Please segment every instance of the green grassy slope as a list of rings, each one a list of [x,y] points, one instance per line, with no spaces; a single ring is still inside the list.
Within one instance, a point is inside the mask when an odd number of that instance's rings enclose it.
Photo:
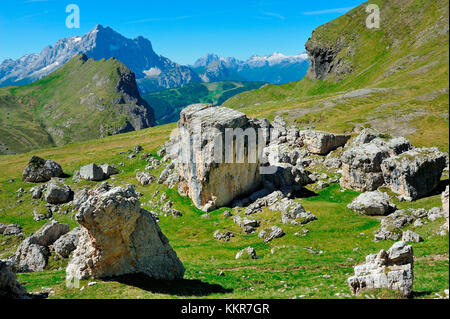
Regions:
[[[243,92],[260,88],[265,83],[259,82],[248,82],[224,81],[223,82],[203,83],[192,83],[180,88],[166,90],[143,94],[143,98],[152,106],[155,111],[156,124],[165,124],[178,121],[180,111],[185,107],[191,104],[200,103],[210,103],[216,105],[220,105],[225,101],[233,96]]]
[[[126,125],[127,121],[134,121],[128,115],[128,109],[139,109],[143,112],[147,112],[149,117],[153,116],[151,109],[142,105],[140,100],[127,100],[127,95],[117,89],[119,84],[132,78],[132,72],[119,61],[114,59],[95,61],[79,55],[58,70],[41,80],[29,85],[18,87],[9,87],[0,89],[0,153],[19,153],[32,149],[65,144],[71,142],[81,141],[108,135],[118,130]]]
[[[229,107],[236,108],[250,115],[272,118],[276,115],[284,115],[287,121],[303,127],[312,127],[339,132],[349,132],[356,126],[370,126],[393,135],[404,135],[417,145],[438,146],[444,151],[449,151],[449,73],[448,0],[377,0],[366,2],[348,13],[316,29],[307,45],[307,49],[321,49],[325,52],[336,52],[332,70],[321,80],[314,81],[307,77],[301,81],[279,86],[269,85],[255,91],[243,93],[228,100],[224,105]],[[381,21],[380,29],[366,29],[365,20],[368,15],[365,11],[366,6],[373,3],[380,7]],[[358,91],[353,95],[343,95],[347,93],[364,88],[379,88],[387,90]]]
[[[246,234],[229,218],[223,218],[224,208],[212,212],[209,219],[200,218],[204,213],[195,208],[190,199],[178,195],[176,189],[172,190],[163,185],[153,184],[143,187],[135,179],[136,170],[143,170],[147,163],[139,158],[128,159],[127,154],[120,154],[139,144],[148,152],[154,153],[170,134],[176,124],[171,124],[62,147],[38,151],[33,154],[58,161],[69,176],[82,165],[92,162],[116,164],[125,163],[113,180],[108,181],[114,185],[133,184],[142,195],[141,202],[146,209],[150,209],[149,202],[157,200],[154,195],[156,190],[167,193],[175,208],[184,214],[181,218],[161,217],[160,226],[187,269],[185,280],[173,282],[156,282],[141,278],[136,281],[115,280],[98,282],[95,286],[87,287],[88,280],[82,282],[83,290],[66,288],[64,278],[67,261],[52,260],[47,270],[39,273],[19,274],[19,280],[31,291],[39,291],[43,287],[50,287],[55,290],[54,298],[291,298],[352,298],[346,280],[353,271],[353,265],[364,261],[366,255],[391,247],[392,241],[374,243],[373,233],[380,225],[379,217],[366,216],[354,213],[345,206],[359,194],[351,191],[342,192],[338,184],[334,184],[310,197],[297,199],[308,210],[314,213],[319,219],[303,227],[280,224],[280,213],[266,210],[251,217],[262,221],[261,229],[267,226],[280,225],[287,235],[266,244],[255,234]],[[436,293],[443,295],[449,284],[449,237],[434,234],[444,222],[440,219],[414,230],[424,237],[425,242],[413,244],[416,258],[414,290],[416,298],[434,298]],[[33,209],[45,210],[45,203],[41,199],[32,204],[30,192],[19,198],[15,192],[22,187],[28,192],[33,185],[21,181],[21,172],[32,154],[0,156],[0,223],[17,223],[23,226],[26,236],[39,229],[46,221],[33,222]],[[441,205],[439,195],[421,199],[413,203],[395,202],[399,207],[423,207],[427,209]],[[12,255],[19,243],[17,239],[0,235],[0,259]],[[259,260],[235,260],[234,256],[240,250],[251,245],[256,249]],[[235,233],[230,242],[218,242],[212,237],[216,229],[225,229]],[[385,291],[366,292],[357,298],[373,295],[379,298],[400,298],[396,293]],[[71,177],[65,180],[74,190],[84,187],[93,187],[101,183],[85,182],[73,185]],[[76,226],[73,215],[55,214],[57,220]],[[305,237],[294,235],[303,228],[307,228],[309,232]],[[317,251],[323,250],[323,254],[314,255],[304,249],[311,247]],[[158,175],[163,168],[151,173]]]

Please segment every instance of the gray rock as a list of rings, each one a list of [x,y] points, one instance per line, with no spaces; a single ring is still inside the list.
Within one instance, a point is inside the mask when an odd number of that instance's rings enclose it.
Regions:
[[[257,257],[255,249],[251,247],[247,247],[236,254],[235,259],[256,259],[259,257]]]
[[[241,218],[240,216],[236,215],[233,217],[233,221],[241,227],[243,231],[247,233],[251,233],[255,232],[256,228],[257,228],[260,226],[260,222],[259,221],[246,218]]]
[[[15,224],[3,225],[5,224],[0,224],[0,234],[2,234],[5,236],[14,236],[19,237],[23,236],[22,226]]]
[[[422,242],[423,240],[423,238],[418,234],[410,230],[406,230],[408,231],[404,231],[402,235],[402,241],[405,242]]]
[[[45,193],[45,199],[47,203],[54,204],[63,204],[69,202],[71,198],[72,193],[71,188],[67,185],[66,185],[62,179],[52,178],[50,182],[47,185],[47,189]]]
[[[33,219],[36,221],[40,221],[50,219],[53,217],[53,212],[51,210],[49,211],[45,214],[41,214],[35,209],[34,208],[33,215]]]
[[[52,177],[59,177],[63,175],[63,170],[59,164],[51,160],[47,160],[40,158],[34,155],[29,162],[22,175],[23,180],[27,182],[40,183],[49,181]]]
[[[396,205],[389,203],[390,196],[377,190],[372,192],[366,192],[360,195],[355,199],[347,207],[352,210],[366,215],[378,216],[382,216],[387,215],[391,213],[396,210]]]
[[[341,135],[324,132],[311,130],[300,131],[300,136],[304,144],[307,148],[310,153],[324,155],[328,154],[331,151],[339,147],[344,146],[351,137],[350,135]]]
[[[422,148],[418,149],[414,149],[388,159],[384,160],[381,166],[385,183],[394,192],[400,195],[407,200],[414,200],[428,194],[436,188],[440,181],[446,161],[446,156],[436,148],[426,149],[428,148]]]
[[[53,243],[52,247],[58,257],[62,258],[68,258],[71,252],[75,250],[78,243],[78,235],[80,230],[79,226],[61,237]]]
[[[445,224],[442,226],[442,230],[445,234],[445,230],[448,234],[449,230],[449,196],[450,190],[449,192],[449,187],[447,184],[447,186],[444,192],[443,192],[441,196],[442,204],[443,214],[446,220]]]
[[[317,220],[316,216],[312,214],[308,211],[306,211],[302,205],[292,200],[287,198],[283,198],[283,199],[274,204],[269,207],[269,210],[274,211],[281,211],[281,222],[284,224],[301,225],[306,224],[312,221]]]
[[[232,236],[233,237],[235,236],[230,232],[226,231],[216,230],[214,233],[213,237],[218,240],[228,242]]]
[[[86,279],[90,277],[101,278],[140,273],[158,280],[167,280],[182,279],[185,269],[175,252],[171,247],[167,238],[162,232],[157,223],[149,212],[141,209],[138,196],[132,186],[125,187],[102,187],[89,191],[89,197],[81,206],[75,218],[81,227],[79,234],[77,247],[73,253],[66,270],[66,278],[73,278]]]
[[[30,191],[32,194],[32,199],[40,199],[42,197],[44,188],[43,186],[36,186],[32,188],[31,187]]]
[[[45,225],[35,233],[25,239],[18,247],[14,257],[17,266],[20,271],[25,272],[31,271],[32,272],[44,270],[47,265],[50,253],[48,246],[52,244],[63,235],[69,231],[69,226],[65,224],[61,224],[56,221],[51,221]]]
[[[427,213],[427,218],[432,221],[435,221],[436,219],[444,217],[444,211],[439,207],[432,207]]]
[[[342,165],[342,161],[338,158],[327,158],[326,160],[325,158],[324,165],[328,168],[335,169],[339,169]]]
[[[103,181],[106,177],[104,172],[102,168],[93,163],[89,164],[80,168],[80,177],[85,180],[92,181]]]
[[[413,269],[414,259],[412,246],[408,246],[403,242],[397,242],[388,251],[382,250],[377,254],[373,254],[366,257],[366,263],[354,267],[355,275],[348,279],[348,283],[353,293],[356,294],[368,289],[388,289],[400,291],[406,297],[411,296],[412,292],[414,276]]]
[[[104,176],[109,177],[113,175],[119,174],[119,170],[115,167],[108,164],[104,164],[99,167],[103,170]]]
[[[279,227],[277,226],[273,226],[271,227],[263,230],[259,233],[258,237],[264,239],[264,242],[267,243],[273,240],[274,239],[283,237],[285,234],[283,230]]]
[[[28,297],[26,289],[18,282],[17,277],[12,268],[10,264],[6,261],[0,260],[0,299],[24,299]]]
[[[152,175],[145,172],[138,172],[136,176],[136,179],[140,182],[142,186],[145,186],[150,184],[156,181],[156,177]]]
[[[263,208],[267,207],[274,204],[276,202],[281,198],[282,198],[282,193],[278,191],[274,191],[276,192],[272,192],[268,195],[258,199],[251,204],[246,208],[245,213],[247,215],[249,215],[261,212]]]

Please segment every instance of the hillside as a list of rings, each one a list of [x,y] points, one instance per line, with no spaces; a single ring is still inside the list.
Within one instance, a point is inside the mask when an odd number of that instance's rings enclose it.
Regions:
[[[154,124],[154,116],[152,108],[140,97],[136,84],[134,74],[124,65],[115,59],[96,61],[88,58],[84,55],[79,55],[62,67],[43,79],[32,84],[19,87],[8,87],[0,89],[0,154],[17,153],[23,152],[33,149],[61,145],[73,142],[87,140],[149,127]]]
[[[265,83],[261,82],[249,82],[223,81],[222,82],[202,83],[191,83],[178,89],[171,89],[145,94],[143,94],[143,98],[150,104],[155,111],[155,120],[158,125],[165,124],[178,121],[181,110],[188,105],[198,103],[209,103],[215,105],[220,105],[229,98],[243,92],[260,88]]]
[[[314,127],[339,132],[350,132],[356,127],[372,127],[391,135],[402,135],[408,137],[414,144],[428,146],[438,146],[444,151],[449,151],[449,33],[449,22],[448,1],[379,0],[368,2],[352,10],[348,13],[316,29],[305,47],[311,57],[311,66],[308,72],[308,77],[300,81],[279,86],[271,85],[255,91],[243,93],[228,100],[225,105],[242,111],[251,116],[267,116],[272,119],[275,115],[283,115],[287,121],[305,127]],[[371,3],[377,4],[380,8],[381,20],[380,29],[366,29],[365,22],[367,15],[365,11],[366,5]]]

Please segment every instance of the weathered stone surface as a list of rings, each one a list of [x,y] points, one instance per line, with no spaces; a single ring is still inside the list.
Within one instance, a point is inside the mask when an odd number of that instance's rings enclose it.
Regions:
[[[62,258],[68,258],[71,252],[75,250],[78,243],[78,236],[80,229],[81,228],[76,228],[62,236],[57,240],[53,243],[52,247],[58,257]]]
[[[374,237],[375,241],[388,240],[400,240],[402,233],[402,228],[413,223],[415,219],[414,215],[404,210],[399,210],[385,217],[381,221],[381,226],[379,230],[375,232]]]
[[[44,188],[43,186],[36,186],[32,188],[31,187],[30,191],[32,194],[32,199],[40,199],[42,197]]]
[[[235,150],[233,150],[233,160],[227,162],[223,153],[225,148],[220,145],[225,138],[225,129],[258,129],[257,121],[248,119],[243,113],[231,109],[204,104],[197,104],[186,107],[180,114],[181,119],[178,124],[178,139],[182,147],[179,158],[181,183],[179,188],[192,199],[196,207],[205,211],[230,204],[236,197],[250,193],[258,188],[262,181],[259,169],[259,158],[256,151],[252,152],[247,145],[243,147],[244,153],[243,163],[237,163]],[[222,160],[216,159],[215,156],[221,156]],[[254,158],[250,161],[248,155]],[[202,147],[191,147],[198,145]]]
[[[269,209],[272,211],[281,211],[281,223],[286,224],[299,225],[306,224],[312,221],[317,220],[316,216],[312,214],[308,211],[306,211],[302,205],[292,200],[287,198],[283,198],[283,199],[270,206]]]
[[[249,215],[261,212],[264,207],[268,207],[276,202],[281,198],[282,198],[282,193],[279,191],[274,191],[276,192],[271,192],[269,195],[259,198],[251,204],[246,208],[245,213],[247,215]]]
[[[77,248],[73,253],[66,270],[66,277],[84,279],[90,277],[99,278],[110,277],[128,274],[140,273],[156,279],[172,280],[182,278],[185,270],[183,265],[170,245],[168,240],[161,231],[157,223],[149,212],[141,209],[139,199],[132,186],[111,188],[106,185],[102,187],[89,191],[89,197],[81,206],[75,218],[81,226]]]
[[[69,231],[69,226],[65,224],[61,224],[56,221],[51,221],[45,225],[35,233],[25,239],[18,247],[14,257],[15,262],[19,270],[23,272],[29,272],[42,271],[47,266],[48,258],[50,254],[48,246],[52,244],[63,235]]]
[[[145,172],[138,172],[136,175],[136,179],[140,182],[142,186],[145,186],[152,183],[156,181],[156,177],[152,175]]]
[[[115,167],[108,164],[102,164],[100,167],[102,170],[104,174],[104,176],[109,177],[113,175],[119,174],[119,170]]]
[[[23,236],[22,228],[20,225],[14,224],[4,225],[6,224],[0,224],[0,234],[2,234],[5,236],[14,236],[18,237]]]
[[[352,203],[346,206],[351,210],[367,215],[377,216],[382,216],[387,215],[391,213],[396,210],[396,205],[389,203],[390,196],[377,190],[372,192],[366,192],[360,195],[352,201]]]
[[[251,247],[247,247],[236,254],[235,259],[256,259],[259,257],[257,257],[255,249]]]
[[[22,175],[23,180],[27,182],[40,183],[49,181],[52,177],[59,177],[63,175],[63,170],[59,164],[51,160],[47,160],[40,158],[34,155],[29,162]]]
[[[406,230],[408,231],[404,231],[402,235],[402,241],[405,242],[422,242],[423,240],[423,238],[418,234],[410,230]]]
[[[231,232],[227,231],[216,230],[214,233],[213,237],[218,240],[221,241],[225,241],[225,242],[229,241],[231,237],[235,237],[234,236]]]
[[[371,289],[388,289],[397,290],[407,297],[411,296],[412,292],[414,276],[413,269],[414,263],[414,259],[412,246],[408,246],[403,242],[396,242],[388,251],[382,250],[377,254],[373,254],[366,257],[366,263],[354,267],[355,275],[348,279],[348,283],[353,293],[357,294],[364,290]]]
[[[260,226],[260,222],[259,221],[246,218],[243,218],[237,215],[233,216],[233,221],[237,224],[247,233],[252,233]]]
[[[80,168],[80,177],[85,180],[92,181],[103,181],[106,177],[104,172],[102,168],[97,165],[93,163],[89,164]]]
[[[262,230],[258,235],[258,237],[264,239],[264,242],[267,243],[273,240],[274,239],[283,237],[285,234],[283,230],[280,227],[276,226],[275,226],[270,227],[270,228]]]
[[[350,135],[335,134],[324,132],[312,130],[304,130],[300,132],[300,136],[304,144],[307,148],[309,152],[314,154],[325,155],[335,149],[339,147],[344,146],[351,137]]]
[[[71,188],[67,185],[66,185],[62,179],[54,178],[52,178],[50,182],[47,185],[47,189],[45,193],[45,199],[47,203],[54,204],[61,204],[69,202],[71,198],[72,194]]]
[[[0,299],[20,299],[27,298],[27,292],[25,288],[17,281],[17,277],[12,268],[10,264],[6,261],[0,260]]]
[[[446,163],[446,159],[445,154],[441,152],[436,148],[427,149],[426,147],[419,149],[414,149],[388,159],[384,160],[381,166],[384,180],[388,187],[394,192],[400,195],[407,200],[414,200],[430,193],[439,184],[442,173]]]
[[[382,161],[389,156],[389,152],[388,148],[384,146],[380,146],[373,142],[359,145],[355,145],[343,152],[341,159],[342,161],[342,177],[340,181],[342,187],[356,190],[362,192],[371,191],[375,190],[384,183],[381,167]]]

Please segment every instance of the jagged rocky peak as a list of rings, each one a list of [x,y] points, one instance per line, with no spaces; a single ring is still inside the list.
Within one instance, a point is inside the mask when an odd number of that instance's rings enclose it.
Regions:
[[[29,84],[44,77],[59,68],[80,53],[84,53],[88,57],[96,60],[116,58],[130,68],[135,74],[137,79],[151,78],[150,82],[145,87],[144,91],[176,87],[186,84],[192,81],[200,81],[197,75],[189,67],[181,66],[154,52],[152,44],[149,40],[141,36],[134,39],[128,39],[111,28],[100,25],[96,25],[90,32],[82,36],[76,36],[62,39],[56,42],[54,46],[48,46],[43,49],[40,54],[33,54],[27,55],[15,61],[6,59],[0,66],[0,86]]]

